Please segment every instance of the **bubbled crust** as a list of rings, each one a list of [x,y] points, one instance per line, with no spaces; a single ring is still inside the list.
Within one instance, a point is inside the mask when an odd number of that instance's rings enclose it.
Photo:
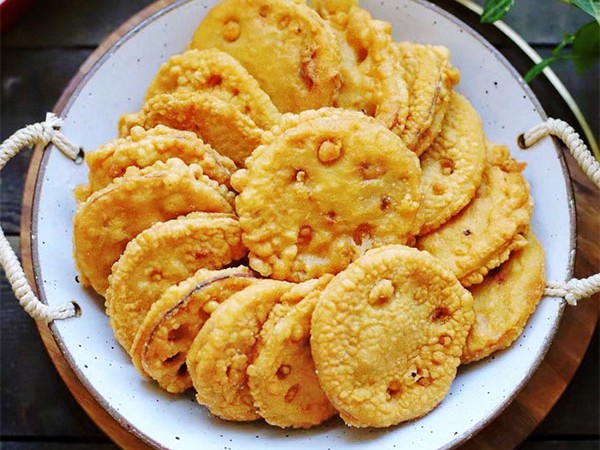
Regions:
[[[521,235],[527,230],[533,210],[533,202],[529,193],[529,186],[522,174],[525,164],[515,162],[509,155],[508,150],[505,146],[492,145],[488,147],[488,163],[481,183],[474,198],[468,206],[438,229],[417,239],[417,247],[430,253],[439,259],[451,269],[464,284],[468,285],[482,281],[485,274],[491,269],[497,266],[507,259],[511,250],[522,246],[523,240]]]
[[[74,218],[74,258],[83,286],[92,286],[99,294],[104,295],[113,263],[119,259],[129,241],[142,231],[157,223],[196,211],[232,213],[233,194],[224,185],[220,185],[204,175],[200,166],[193,164],[188,166],[176,157],[165,162],[158,162],[141,170],[135,167],[128,168],[124,176],[91,195],[86,201],[78,205]]]
[[[531,231],[526,235],[527,243],[523,248],[512,253],[509,260],[504,263],[496,270],[488,274],[481,284],[474,286],[470,289],[473,296],[473,302],[475,314],[475,322],[467,338],[461,361],[465,363],[479,360],[499,350],[509,347],[523,331],[528,319],[534,311],[543,294],[545,283],[545,269],[544,250]]]
[[[248,384],[258,412],[269,424],[282,427],[306,428],[317,425],[333,416],[336,412],[319,385],[310,348],[310,323],[317,296],[331,279],[332,275],[325,275],[319,280],[312,280],[296,286],[291,291],[302,289],[302,284],[310,286],[308,292],[299,292],[300,300],[288,297],[298,297],[297,293],[285,294],[279,303],[274,306],[261,331],[255,350],[256,357],[248,368]]]
[[[320,383],[324,391],[345,422],[356,427],[385,427],[423,416],[434,408],[445,397],[455,376],[466,337],[474,319],[471,295],[449,270],[428,254],[409,247],[393,245],[372,250],[335,277],[320,295],[312,317],[311,334],[311,347]]]
[[[282,0],[226,0],[221,2],[208,13],[195,31],[190,48],[205,48],[216,47],[235,57],[259,83],[281,112],[297,112],[308,109],[313,109],[332,104],[337,94],[340,82],[339,78],[340,56],[333,34],[324,21],[312,10],[302,2]]]
[[[158,223],[143,231],[130,241],[118,261],[113,265],[106,294],[106,307],[115,336],[124,349],[129,352],[135,336],[149,309],[167,288],[186,279],[200,269],[219,269],[245,255],[246,250],[241,242],[241,231],[237,219],[232,215],[209,213],[192,213],[184,217]]]
[[[235,164],[228,158],[221,155],[191,132],[176,130],[159,124],[154,128],[146,130],[138,126],[132,128],[129,136],[113,140],[86,154],[85,159],[89,169],[89,185],[77,187],[76,194],[78,201],[84,201],[92,193],[105,187],[115,178],[122,176],[129,166],[143,168],[151,165],[158,161],[165,161],[170,158],[179,158],[187,164],[198,164],[205,175],[221,184],[228,184],[231,174],[236,168]]]
[[[157,95],[145,102],[140,112],[122,115],[119,121],[119,132],[121,137],[129,135],[133,126],[141,126],[147,129],[162,124],[180,130],[185,130],[193,132],[221,154],[231,159],[239,166],[243,165],[245,158],[261,143],[266,132],[257,126],[251,118],[243,113],[233,105],[208,92],[180,91]]]
[[[152,306],[146,315],[136,334],[130,353],[135,366],[143,374],[155,379],[161,387],[172,393],[180,393],[193,386],[186,365],[186,359],[188,351],[196,335],[218,305],[232,295],[248,286],[257,280],[248,268],[242,266],[213,271],[202,269],[189,278],[176,285],[170,286]]]
[[[406,77],[408,88],[409,103],[407,120],[401,136],[404,141],[411,150],[420,155],[429,147],[442,128],[442,123],[451,100],[452,88],[459,82],[459,71],[450,65],[450,51],[446,47],[419,44],[408,42],[402,42],[397,45],[400,60],[406,71]]]
[[[337,273],[371,247],[394,243],[406,243],[414,232],[414,222],[420,199],[420,170],[416,156],[406,148],[399,138],[373,119],[355,113],[350,117],[343,115],[318,118],[301,122],[298,126],[288,129],[275,141],[258,149],[247,161],[247,169],[236,172],[231,178],[232,186],[241,193],[236,198],[236,208],[243,231],[243,241],[249,250],[250,266],[265,276],[293,281],[301,281],[328,273]]]
[[[187,366],[194,386],[197,392],[196,398],[199,403],[207,406],[211,413],[227,420],[250,421],[258,418],[248,386],[246,370],[251,361],[258,335],[270,311],[285,292],[291,289],[291,284],[273,280],[261,280],[228,298],[212,314],[195,338],[187,356]]]
[[[248,115],[260,128],[269,129],[278,122],[280,114],[267,95],[260,87],[258,83],[237,60],[228,54],[215,48],[201,50],[192,49],[172,57],[160,67],[146,94],[146,100],[160,94],[178,91],[203,91],[211,93],[224,101],[229,102],[238,108],[242,113]]]
[[[474,196],[481,182],[487,159],[486,141],[480,117],[466,98],[457,93],[452,93],[450,103],[441,133],[437,137],[433,144],[420,158],[422,173],[422,196],[421,203],[417,216],[417,222],[420,226],[419,234],[425,234],[436,229],[466,206]]]

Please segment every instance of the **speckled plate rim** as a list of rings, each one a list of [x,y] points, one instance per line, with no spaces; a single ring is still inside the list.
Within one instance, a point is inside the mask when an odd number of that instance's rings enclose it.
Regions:
[[[61,352],[83,386],[90,392],[92,396],[121,426],[144,442],[156,448],[166,448],[130,424],[130,422],[99,394],[82,372],[63,341],[54,324],[50,324],[49,328]],[[78,85],[70,94],[70,98],[62,108],[56,108],[54,112],[60,115],[68,111],[77,95],[101,65],[105,63],[120,46],[138,32],[172,10],[188,3],[194,0],[178,0],[154,13],[135,26],[118,40],[97,60],[89,71],[78,81]],[[451,448],[465,442],[500,414],[512,402],[540,365],[560,323],[560,319],[564,310],[563,303],[548,338],[545,342],[540,356],[520,383],[495,413],[486,417],[472,426],[469,431],[449,442],[441,448]],[[573,189],[565,159],[559,147],[554,143],[555,154],[560,162],[567,190],[570,230],[570,257],[568,263],[568,277],[572,277],[575,257],[576,241],[576,212],[573,193]],[[501,54],[483,37],[455,16],[435,5],[423,0],[410,0],[433,11],[461,27],[488,48],[514,77],[519,80],[520,76],[507,59]],[[38,169],[33,197],[33,208],[31,228],[32,234],[37,234],[40,192],[45,174],[49,152],[45,152]],[[44,286],[37,282],[40,265],[37,247],[32,244],[32,262],[39,298],[47,304]],[[543,118],[547,117],[540,103],[528,85],[522,85],[524,90],[529,99],[536,107]],[[153,8],[151,4],[147,9]]]

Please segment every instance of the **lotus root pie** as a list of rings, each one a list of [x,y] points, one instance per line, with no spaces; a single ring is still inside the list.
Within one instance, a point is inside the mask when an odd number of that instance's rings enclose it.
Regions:
[[[245,158],[263,141],[265,131],[256,125],[252,119],[233,105],[208,92],[184,91],[175,92],[156,95],[145,102],[140,112],[125,114],[119,119],[119,132],[122,137],[129,135],[133,127],[138,126],[148,129],[161,124],[172,128],[194,132],[200,138],[221,154],[231,159],[239,166],[243,165]]]
[[[232,186],[241,193],[236,198],[236,208],[243,231],[243,242],[249,250],[250,266],[264,276],[292,281],[301,281],[319,276],[325,273],[337,273],[370,248],[391,243],[405,243],[414,234],[414,222],[420,199],[420,170],[417,157],[407,148],[397,136],[378,122],[359,113],[336,115],[305,121],[287,130],[271,143],[258,149],[246,163],[248,168],[236,172],[231,178]]]
[[[522,332],[529,318],[534,311],[543,295],[545,284],[545,265],[543,248],[530,230],[526,236],[527,244],[522,248],[511,253],[509,259],[497,268],[487,274],[482,283],[470,287],[473,298],[475,321],[467,338],[461,359],[462,364],[479,360],[499,350],[509,347]]]
[[[250,285],[257,280],[252,271],[243,266],[216,270],[200,269],[192,276],[181,282],[166,289],[158,300],[154,302],[137,331],[130,353],[134,364],[139,371],[157,381],[162,388],[172,393],[182,393],[193,385],[186,366],[186,357],[193,340],[213,311],[228,297]]]
[[[450,53],[447,48],[440,46],[426,45],[409,42],[402,42],[397,44],[400,60],[406,71],[409,101],[407,120],[401,135],[408,147],[420,156],[429,147],[442,128],[442,122],[446,114],[453,90],[453,86],[459,82],[459,71],[450,65]]]
[[[319,296],[312,316],[311,329],[311,349],[321,387],[344,421],[353,427],[387,427],[423,416],[437,406],[447,394],[455,377],[466,338],[474,319],[471,294],[459,282],[453,273],[434,257],[417,249],[400,245],[388,245],[371,250],[351,264],[331,281]]]
[[[310,347],[310,326],[312,314],[318,295],[331,279],[333,275],[325,275],[319,279],[315,279],[299,284],[281,298],[281,302],[274,306],[262,328],[255,349],[255,357],[247,371],[250,391],[259,414],[270,424],[281,427],[306,428],[318,425],[337,413],[321,389],[316,373]]]
[[[179,159],[173,158],[165,162],[159,161],[146,168],[129,167],[123,177],[118,178],[104,188],[94,193],[84,202],[79,204],[75,213],[73,234],[75,263],[83,286],[91,286],[99,294],[104,295],[113,263],[119,259],[129,241],[142,231],[157,223],[196,211],[232,213],[233,196],[226,186],[220,184],[204,175],[201,167],[195,164],[187,165]]]
[[[113,265],[106,294],[106,307],[115,336],[124,349],[129,352],[137,331],[149,309],[167,288],[188,278],[201,268],[212,269],[219,269],[245,255],[246,250],[241,242],[241,230],[235,215],[225,214],[195,212],[179,218],[157,223],[139,234],[129,242],[119,260]]]
[[[333,28],[342,55],[341,74],[342,83],[334,106],[362,112],[377,119],[396,134],[401,135],[407,120],[409,101],[407,85],[405,81],[405,72],[391,35],[392,28],[388,22],[373,19],[368,11],[353,5],[349,2],[316,2],[315,7]]]
[[[244,421],[251,421],[259,418],[248,387],[247,369],[252,359],[255,345],[262,327],[274,305],[279,302],[284,293],[291,289],[293,285],[285,282],[265,279],[256,282],[226,299],[210,316],[192,343],[187,356],[187,365],[196,393],[196,398],[199,403],[206,406],[212,414],[227,420]]]
[[[179,54],[175,55],[162,65],[149,87],[146,94],[146,100],[160,94],[183,90],[190,91],[206,91],[235,106],[244,114],[250,117],[260,128],[269,129],[277,123],[280,113],[271,101],[269,97],[260,87],[258,83],[237,60],[230,55],[216,48],[210,48],[202,50],[191,49]]]
[[[202,21],[194,33],[190,47],[201,49],[215,47],[230,54],[239,61],[257,81],[281,112],[296,112],[332,105],[337,95],[340,83],[340,53],[331,30],[318,14],[302,2],[282,0],[225,0],[213,7]]]
[[[158,161],[165,161],[171,158],[179,158],[187,164],[198,163],[205,175],[221,184],[228,184],[231,174],[236,168],[235,164],[228,158],[221,155],[204,142],[193,133],[174,129],[159,124],[154,128],[147,130],[139,126],[133,127],[127,137],[113,140],[86,154],[85,159],[89,169],[89,184],[77,187],[76,196],[79,201],[83,201],[93,193],[111,183],[113,179],[122,176],[128,167],[133,166],[141,168],[149,166]]]
[[[453,91],[448,108],[448,113],[445,117],[443,127],[431,146],[420,158],[422,173],[422,198],[417,218],[420,228],[419,234],[425,234],[439,227],[465,207],[475,195],[481,183],[487,160],[487,147],[482,123],[478,114],[466,98]]]
[[[526,245],[524,234],[528,228],[533,210],[533,202],[529,192],[529,186],[522,173],[526,164],[517,162],[510,157],[507,147],[499,145],[488,145],[488,160],[482,181],[473,200],[462,211],[436,230],[419,238],[417,242],[417,247],[430,253],[452,269],[464,286],[468,286],[482,282],[485,275],[492,269],[508,259],[510,252]]]

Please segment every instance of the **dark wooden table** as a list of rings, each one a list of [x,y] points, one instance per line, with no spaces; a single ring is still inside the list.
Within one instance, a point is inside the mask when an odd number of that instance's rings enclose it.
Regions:
[[[151,0],[38,0],[28,13],[1,36],[1,136],[3,140],[21,126],[43,120],[46,111],[50,111],[71,78],[79,67],[106,35],[132,15],[149,4]],[[34,323],[19,307],[5,279],[2,275],[0,282],[1,311],[0,444],[5,449],[86,449],[115,447],[86,415],[62,382],[43,347]],[[547,417],[522,445],[523,449],[599,449],[599,340],[597,330],[585,357],[565,393]],[[517,7],[506,19],[541,55],[547,55],[563,33],[574,31],[587,17],[554,0],[517,2]],[[7,165],[1,175],[0,216],[2,226],[14,248],[19,251],[19,226],[22,192],[31,151],[24,151]],[[599,78],[597,65],[583,76],[577,76],[571,66],[565,63],[555,67],[557,74],[575,99],[589,122],[597,139],[599,134]],[[556,94],[546,82],[539,81],[533,86],[550,116],[564,117],[573,122],[563,101],[552,99]],[[480,28],[509,58],[520,59],[518,69],[524,71],[523,58],[496,33],[486,28]],[[453,2],[449,0],[435,2],[473,22],[473,18]]]

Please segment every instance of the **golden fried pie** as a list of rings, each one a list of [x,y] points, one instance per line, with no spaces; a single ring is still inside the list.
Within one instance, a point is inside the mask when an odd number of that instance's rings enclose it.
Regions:
[[[401,63],[405,69],[409,95],[409,110],[405,126],[401,135],[407,146],[419,156],[429,147],[442,128],[442,122],[451,99],[452,88],[459,82],[459,71],[450,65],[450,51],[446,47],[419,44],[410,42],[402,42],[396,45]]]
[[[238,166],[242,166],[246,157],[262,142],[265,131],[257,126],[251,118],[233,105],[208,92],[183,91],[156,95],[145,102],[140,112],[122,115],[119,122],[119,132],[122,137],[130,135],[132,127],[139,126],[147,129],[152,128],[160,124],[180,130],[185,130],[193,132],[218,152],[232,159]]]
[[[331,281],[319,296],[312,318],[310,343],[320,385],[346,424],[357,427],[387,427],[423,416],[437,406],[447,394],[454,379],[466,338],[474,319],[471,293],[461,286],[454,274],[431,255],[413,248],[399,245],[390,245],[371,250],[351,264]]]
[[[274,306],[262,328],[254,351],[256,356],[247,370],[249,388],[258,412],[269,424],[282,427],[307,428],[321,423],[334,415],[336,411],[320,388],[310,348],[310,323],[317,297],[321,291],[331,279],[332,275],[325,275],[319,280],[311,280],[293,287],[291,291],[283,295],[280,302]]]
[[[420,226],[419,234],[425,234],[438,228],[465,207],[475,195],[481,182],[487,159],[486,141],[481,120],[478,114],[466,98],[453,91],[441,132],[427,151],[421,156],[422,182],[422,194],[421,205],[417,214],[417,221]]]
[[[461,358],[462,364],[479,360],[499,350],[509,347],[522,332],[530,316],[534,311],[543,294],[545,285],[545,265],[543,248],[531,231],[526,236],[527,244],[522,248],[511,253],[510,258],[496,269],[487,274],[483,282],[470,288],[472,294],[475,314],[475,322],[468,336]]]
[[[83,286],[92,286],[95,291],[103,296],[107,288],[112,265],[119,259],[129,241],[154,224],[196,211],[232,213],[233,195],[227,188],[204,175],[201,167],[195,164],[187,165],[179,159],[173,158],[165,162],[159,161],[143,169],[132,167],[128,168],[123,177],[115,179],[111,184],[93,194],[84,202],[79,204],[74,216],[74,257],[80,280]]]
[[[407,119],[409,103],[408,89],[405,80],[405,72],[391,36],[392,26],[387,22],[372,19],[371,15],[365,10],[353,5],[349,2],[316,2],[315,7],[333,28],[342,57],[341,72],[342,83],[339,94],[334,105],[342,108],[359,111],[376,118],[395,133],[401,136]]]
[[[333,33],[317,13],[301,1],[275,0],[224,0],[211,9],[195,31],[190,47],[202,49],[216,47],[228,53],[238,60],[258,82],[281,112],[296,112],[332,105],[340,86],[340,55]]]
[[[243,242],[249,250],[250,266],[264,276],[292,281],[301,281],[319,276],[325,273],[337,273],[370,248],[393,243],[405,243],[415,232],[414,223],[420,199],[420,169],[416,155],[408,149],[396,135],[376,121],[359,113],[351,113],[321,117],[304,121],[286,131],[271,143],[258,148],[246,162],[247,168],[234,173],[231,180],[232,186],[241,193],[236,197],[236,208],[243,231]]]
[[[488,150],[488,163],[481,183],[474,198],[468,206],[438,229],[417,239],[417,247],[430,253],[451,268],[465,287],[482,282],[485,275],[492,269],[508,259],[510,252],[524,246],[526,241],[523,235],[528,228],[533,210],[533,202],[529,193],[529,186],[522,173],[525,165],[512,159],[507,148],[499,145],[489,145]]]
[[[247,368],[251,361],[259,333],[272,308],[292,286],[290,283],[272,280],[260,280],[229,297],[213,312],[194,340],[187,354],[187,365],[194,387],[197,391],[196,398],[199,403],[208,407],[211,413],[226,420],[249,421],[259,419],[248,386]]]
[[[115,336],[124,349],[129,352],[138,329],[149,309],[167,288],[188,278],[199,269],[220,269],[231,262],[244,256],[246,251],[241,242],[241,230],[235,216],[227,214],[209,213],[191,213],[186,216],[158,223],[143,231],[130,241],[118,261],[113,265],[106,294],[106,307]]]
[[[148,89],[146,95],[146,100],[160,94],[186,90],[184,91],[208,92],[235,106],[244,114],[250,117],[260,128],[269,129],[278,122],[280,114],[269,97],[260,87],[258,83],[237,60],[228,54],[216,48],[209,48],[204,50],[192,49],[172,57],[162,65]]]
[[[228,184],[231,174],[236,168],[235,164],[228,158],[221,155],[191,132],[176,130],[162,125],[146,130],[139,126],[133,127],[127,137],[113,140],[86,154],[85,159],[89,169],[89,184],[77,187],[76,196],[79,201],[84,201],[92,193],[103,188],[116,178],[122,176],[128,167],[133,166],[141,168],[149,166],[158,161],[163,161],[176,157],[188,164],[194,163],[199,165],[205,175],[221,184]]]
[[[135,366],[143,374],[151,377],[164,389],[172,393],[180,393],[193,386],[187,369],[186,360],[188,351],[195,337],[213,311],[228,297],[245,288],[257,280],[252,272],[244,266],[217,270],[201,269],[189,278],[165,290],[158,300],[154,302],[137,331],[130,353]]]

